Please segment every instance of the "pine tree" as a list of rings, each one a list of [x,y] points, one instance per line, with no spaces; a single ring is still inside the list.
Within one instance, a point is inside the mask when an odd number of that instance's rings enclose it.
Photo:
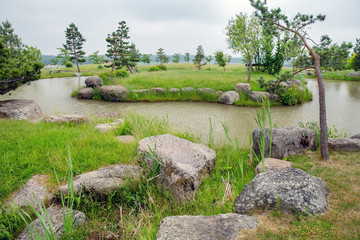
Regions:
[[[355,71],[359,71],[360,69],[360,38],[358,39],[356,39],[356,43],[354,49],[354,51],[356,55],[353,63],[354,69]]]
[[[205,56],[204,50],[203,49],[201,45],[199,45],[197,49],[197,54],[195,56],[194,60],[194,64],[197,66],[198,70],[201,70],[201,66],[202,66],[206,65],[206,61],[205,63],[201,62],[204,60]]]
[[[190,61],[190,53],[185,53],[184,60],[189,63]]]
[[[157,56],[156,61],[160,63],[160,65],[164,65],[162,64],[167,63],[169,62],[169,57],[165,54],[164,49],[160,48],[159,47],[157,54],[156,52]]]
[[[85,56],[85,52],[82,50],[83,44],[86,40],[87,39],[84,39],[82,35],[77,28],[74,23],[71,23],[68,28],[65,29],[66,42],[63,46],[66,50],[70,52],[71,57],[70,60],[75,62],[77,66],[78,72],[80,72],[79,63],[85,62],[86,60],[84,56]]]

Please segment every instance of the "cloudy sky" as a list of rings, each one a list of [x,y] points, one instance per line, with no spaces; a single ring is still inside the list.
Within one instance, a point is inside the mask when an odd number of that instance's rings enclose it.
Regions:
[[[224,30],[228,20],[240,12],[252,13],[253,9],[248,0],[139,0],[10,0],[0,0],[0,21],[9,20],[17,33],[25,44],[35,46],[41,50],[43,54],[54,55],[58,53],[58,49],[65,41],[65,28],[72,22],[76,24],[83,35],[87,40],[84,45],[87,55],[99,50],[102,54],[106,52],[106,44],[105,39],[107,34],[116,30],[118,21],[125,20],[130,28],[131,41],[135,43],[140,52],[154,54],[161,46],[167,54],[190,52],[194,54],[198,45],[202,45],[206,54],[211,54],[217,50],[226,50],[226,52],[231,53],[226,44]],[[327,14],[325,22],[317,23],[309,30],[310,36],[317,42],[322,34],[327,34],[336,42],[348,41],[355,42],[355,38],[360,38],[360,0],[268,0],[269,6],[282,8],[287,15],[293,16],[298,12],[317,15],[318,13]]]

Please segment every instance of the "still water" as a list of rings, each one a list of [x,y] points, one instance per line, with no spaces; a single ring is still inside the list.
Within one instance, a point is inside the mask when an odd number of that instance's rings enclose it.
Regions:
[[[32,82],[28,85],[24,85],[9,94],[0,96],[0,100],[11,99],[31,99],[36,101],[46,115],[57,114],[72,114],[76,113],[91,116],[100,113],[117,113],[127,111],[134,112],[149,116],[161,118],[168,118],[171,124],[180,130],[187,130],[200,136],[205,143],[209,135],[209,130],[210,126],[209,119],[210,117],[215,124],[214,132],[217,141],[223,141],[225,138],[222,123],[228,124],[230,131],[231,138],[238,137],[243,144],[249,131],[256,125],[254,119],[256,108],[231,106],[213,103],[174,102],[152,103],[119,103],[90,100],[79,100],[70,96],[72,91],[84,86],[85,77],[65,78],[45,79]],[[325,81],[328,126],[336,125],[336,129],[346,131],[349,136],[360,133],[360,82],[350,81]],[[313,101],[300,105],[288,107],[283,106],[279,107],[274,107],[271,109],[273,121],[277,126],[298,126],[298,122],[318,121],[319,117],[318,97],[317,84],[315,80],[308,80],[308,85],[313,93]]]

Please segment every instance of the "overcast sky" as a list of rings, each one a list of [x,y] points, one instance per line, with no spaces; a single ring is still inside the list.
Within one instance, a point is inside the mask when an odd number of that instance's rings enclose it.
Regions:
[[[44,55],[56,55],[59,49],[65,41],[65,29],[72,21],[77,26],[86,40],[84,44],[84,49],[87,55],[99,50],[102,55],[106,52],[106,44],[105,39],[108,33],[115,31],[119,21],[125,20],[130,29],[129,35],[141,53],[148,53],[155,54],[158,48],[163,48],[167,54],[190,52],[194,54],[198,45],[202,45],[207,56],[217,50],[225,50],[233,55],[226,45],[224,30],[229,19],[240,12],[252,13],[253,9],[248,0],[126,0],[0,0],[0,21],[8,20],[12,23],[13,27],[24,43],[39,48]],[[293,16],[298,12],[317,15],[321,13],[326,15],[326,21],[313,25],[309,31],[311,37],[318,42],[321,35],[327,34],[336,42],[350,41],[354,43],[356,38],[360,38],[360,0],[268,0],[269,7],[281,7],[288,16]]]

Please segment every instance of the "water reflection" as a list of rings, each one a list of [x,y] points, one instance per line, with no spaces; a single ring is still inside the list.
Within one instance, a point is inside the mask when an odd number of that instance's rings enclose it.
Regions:
[[[182,130],[188,130],[202,136],[205,142],[209,132],[209,118],[211,117],[215,123],[215,127],[214,131],[218,141],[225,139],[222,123],[226,123],[230,127],[231,136],[239,138],[242,142],[246,142],[246,136],[251,128],[255,125],[253,117],[256,109],[249,107],[243,107],[229,106],[211,103],[170,102],[156,103],[122,103],[106,102],[90,100],[79,100],[70,96],[71,92],[84,85],[85,77],[76,77],[72,78],[68,78],[46,79],[33,82],[29,85],[24,85],[11,92],[11,96],[7,95],[0,96],[0,100],[13,98],[26,99],[32,99],[38,102],[38,103],[46,115],[57,113],[62,114],[69,114],[78,113],[90,116],[102,112],[109,113],[113,112],[115,113],[129,110],[135,112],[151,116],[162,118],[167,117],[171,123]],[[325,81],[327,112],[327,117],[329,126],[335,125],[340,130],[344,130],[350,134],[360,133],[360,82],[342,81]],[[300,105],[289,107],[284,106],[272,108],[273,121],[279,126],[297,126],[299,121],[318,121],[319,117],[317,85],[316,81],[310,79],[308,84],[313,93],[313,101]]]

